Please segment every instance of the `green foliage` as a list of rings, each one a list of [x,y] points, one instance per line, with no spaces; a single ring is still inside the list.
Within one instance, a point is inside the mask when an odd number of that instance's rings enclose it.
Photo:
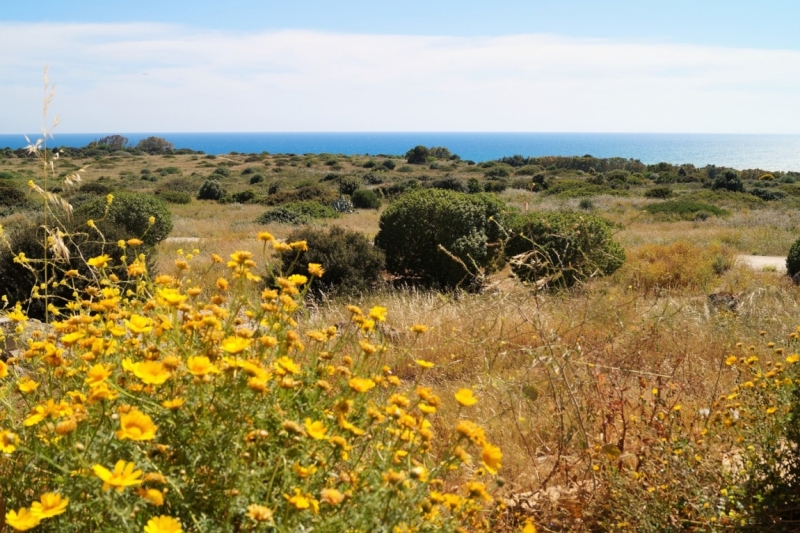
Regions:
[[[419,145],[409,150],[406,154],[406,159],[409,164],[426,164],[430,155],[429,149],[421,145]]]
[[[583,180],[561,180],[549,186],[545,191],[544,194],[556,196],[563,198],[575,198],[588,197],[602,195],[624,195],[624,193],[604,185],[593,184]]]
[[[472,195],[441,189],[424,189],[401,196],[385,210],[380,219],[380,228],[375,244],[386,252],[387,271],[396,275],[417,278],[424,282],[449,288],[472,282],[481,270],[492,271],[502,264],[503,258],[500,243],[503,233],[501,228],[508,216],[508,207],[499,199],[491,195],[477,194]]]
[[[232,174],[231,173],[230,169],[225,166],[219,166],[212,172],[211,176],[213,177],[220,176],[218,177],[224,178],[228,177]],[[218,179],[220,178],[216,178],[214,179]]]
[[[723,216],[729,213],[725,210],[710,204],[689,200],[680,199],[650,204],[644,208],[646,212],[669,219],[689,220],[709,218],[707,216]]]
[[[778,190],[773,190],[765,188],[754,188],[749,191],[749,193],[765,201],[774,201],[781,200],[786,197],[786,193],[782,191]]]
[[[17,209],[28,204],[29,203],[26,192],[20,188],[8,183],[0,183],[0,208],[13,209]]]
[[[624,249],[613,239],[611,223],[602,218],[590,215],[566,212],[533,212],[515,219],[513,226],[513,236],[506,245],[506,254],[510,259],[513,271],[523,281],[534,283],[538,287],[569,287],[576,283],[593,277],[611,274],[621,266],[625,259]]]
[[[157,168],[155,171],[163,176],[170,175],[179,175],[182,173],[179,167],[172,166],[161,168]]]
[[[467,192],[467,188],[463,182],[457,178],[453,177],[447,177],[434,181],[431,183],[431,187],[438,189],[448,190],[460,192]]]
[[[542,172],[544,172],[544,167],[537,165],[527,165],[517,169],[513,174],[520,176],[533,176]]]
[[[396,165],[395,161],[391,159],[387,159],[383,161],[382,161],[381,165],[385,168],[390,171],[395,169]]]
[[[197,198],[203,200],[219,200],[227,193],[216,179],[208,179],[203,184],[198,191]]]
[[[241,191],[234,193],[226,195],[219,199],[219,203],[239,203],[241,204],[250,203],[256,200],[258,197],[254,190],[247,190]]]
[[[381,274],[385,265],[385,257],[382,251],[374,246],[366,236],[360,232],[348,230],[336,226],[326,229],[303,228],[293,231],[287,238],[288,242],[307,241],[308,250],[298,256],[292,251],[283,253],[283,272],[290,274],[297,273],[309,276],[308,263],[322,264],[326,273],[314,285],[312,290],[319,295],[354,295],[367,292],[376,287],[381,281]]]
[[[716,175],[712,182],[712,189],[719,190],[726,190],[734,192],[744,192],[744,184],[738,172],[732,169],[728,169],[721,173]]]
[[[800,239],[797,239],[790,248],[788,254],[787,258],[786,263],[787,272],[789,276],[793,277],[800,272]]]
[[[659,187],[654,187],[645,191],[644,195],[646,198],[659,199],[664,199],[669,198],[673,195],[673,191],[670,187],[662,186],[657,186]]]
[[[355,176],[345,176],[341,178],[340,177],[338,185],[340,194],[351,196],[356,190],[360,188],[363,183],[363,180]]]
[[[291,202],[271,209],[259,216],[256,220],[257,223],[266,224],[274,222],[297,225],[309,223],[312,219],[337,218],[341,217],[340,213],[332,208],[315,201],[307,201]]]
[[[78,189],[79,192],[84,193],[102,196],[105,196],[112,192],[115,189],[110,185],[99,181],[95,181],[82,184]]]
[[[171,153],[174,149],[174,145],[170,142],[163,138],[153,136],[140,140],[136,147],[137,149],[152,155],[157,154],[162,154]]]
[[[487,170],[484,174],[485,177],[491,179],[510,177],[510,172],[508,167],[502,166],[494,166]]]
[[[109,205],[106,198],[98,198],[79,207],[75,212],[76,218],[94,219],[98,226],[104,234],[114,228],[119,229],[126,238],[139,238],[148,246],[154,246],[166,238],[173,228],[171,214],[165,203],[154,195],[132,192],[122,191],[115,193],[113,202]],[[149,223],[152,216],[155,223]]]
[[[191,203],[192,196],[186,193],[178,191],[159,189],[161,190],[157,190],[155,194],[161,199],[166,202],[172,204],[187,204]]]
[[[263,200],[265,204],[274,206],[290,202],[306,201],[313,200],[323,204],[327,205],[336,200],[339,196],[337,192],[327,187],[316,185],[310,185],[291,190],[277,190],[277,183],[275,193],[270,186],[270,195]]]
[[[484,192],[483,187],[478,179],[474,178],[470,178],[467,183],[466,189],[468,193],[473,194]]]
[[[264,181],[264,179],[263,175],[259,174],[255,174],[250,177],[249,182],[251,185],[260,183]]]
[[[381,200],[373,189],[365,189],[357,189],[352,195],[351,200],[355,208],[362,209],[379,209],[381,205]]]

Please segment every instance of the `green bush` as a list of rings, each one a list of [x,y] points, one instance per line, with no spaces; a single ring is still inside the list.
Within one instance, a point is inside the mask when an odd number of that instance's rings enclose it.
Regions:
[[[264,179],[263,175],[259,174],[255,174],[250,177],[249,181],[250,185],[260,183],[264,181]]]
[[[377,286],[381,281],[381,276],[385,263],[385,257],[382,251],[374,246],[364,234],[336,226],[326,229],[303,228],[291,232],[287,238],[289,242],[305,240],[309,249],[298,257],[295,251],[285,252],[283,256],[283,273],[297,273],[309,276],[308,263],[322,264],[326,273],[311,288],[319,295],[353,295],[366,292]]]
[[[670,198],[673,194],[671,187],[661,186],[659,187],[654,187],[646,191],[643,195],[647,198],[658,199],[663,199]]]
[[[155,194],[161,199],[166,202],[172,204],[187,204],[191,203],[192,197],[188,194],[183,192],[170,190],[157,190]]]
[[[381,165],[385,168],[390,171],[394,170],[396,166],[396,162],[394,160],[390,159],[385,159],[387,160],[382,161]]]
[[[28,204],[28,199],[25,191],[11,184],[4,183],[0,183],[0,208],[18,208],[22,205]]]
[[[360,178],[355,176],[346,176],[339,179],[338,187],[340,194],[351,196],[356,190],[360,188],[364,181]]]
[[[765,201],[774,201],[781,200],[786,197],[786,193],[782,191],[778,190],[772,190],[765,188],[753,188],[749,193]]]
[[[544,167],[537,165],[527,165],[517,169],[513,174],[520,176],[533,176],[540,173],[544,172]]]
[[[222,178],[229,177],[231,173],[230,169],[224,166],[219,166],[212,172],[211,177],[213,178],[217,176],[218,176]],[[216,178],[214,179],[218,179],[220,178]]]
[[[572,179],[574,180],[561,180],[547,187],[543,194],[558,196],[562,198],[578,198],[602,195],[624,195],[625,193],[604,185],[593,184],[583,180]],[[540,188],[537,186],[536,191]]]
[[[789,276],[793,277],[800,272],[800,238],[794,242],[794,243],[790,248],[787,258],[786,263],[787,272]]]
[[[380,229],[375,244],[385,252],[387,269],[391,274],[419,279],[425,283],[451,288],[472,283],[483,269],[489,273],[503,264],[501,240],[503,233],[501,226],[505,224],[509,209],[501,200],[491,195],[479,194],[468,194],[439,189],[423,189],[401,196],[384,211],[379,222]]]
[[[351,200],[355,208],[362,209],[379,209],[381,205],[381,201],[377,194],[372,189],[357,189],[352,195]]]
[[[182,173],[179,167],[170,166],[168,167],[160,168],[156,169],[156,173],[157,172],[163,176],[170,175],[179,175]]]
[[[99,198],[81,205],[75,212],[76,219],[94,219],[104,234],[118,229],[127,238],[139,238],[148,246],[154,246],[166,238],[173,228],[171,214],[166,204],[154,195],[132,192],[116,192],[113,201],[109,206],[106,198]],[[149,223],[152,216],[155,223]]]
[[[731,169],[729,169],[718,175],[713,179],[711,187],[716,190],[726,190],[736,192],[744,192],[744,184],[738,172]]]
[[[568,287],[589,278],[612,273],[622,265],[625,259],[624,249],[613,239],[611,223],[602,218],[591,215],[566,212],[533,212],[514,220],[512,235],[506,245],[506,255],[510,260],[514,273],[523,281],[534,283],[540,287]]]
[[[203,200],[219,200],[227,193],[216,179],[208,179],[203,184],[198,191],[197,198]]]
[[[406,159],[409,164],[426,164],[430,155],[429,149],[421,145],[419,145],[409,150],[406,154]]]
[[[291,202],[307,201],[314,200],[322,204],[327,205],[336,200],[339,196],[337,192],[327,187],[316,185],[305,186],[291,190],[277,190],[278,184],[275,184],[276,188],[274,193],[270,187],[270,195],[262,201],[268,205],[274,206]]]
[[[234,193],[226,195],[219,199],[219,203],[239,203],[241,204],[250,203],[257,199],[257,194],[253,191],[248,189],[248,190],[241,191]]]
[[[650,204],[644,208],[646,212],[666,218],[685,220],[692,220],[698,218],[698,215],[701,219],[705,213],[707,216],[723,216],[728,214],[727,211],[716,206],[700,202],[688,200],[671,200],[668,201]]]
[[[466,192],[469,190],[462,181],[457,178],[451,177],[446,177],[432,182],[431,187],[438,189],[448,190],[460,192]]]
[[[95,275],[86,263],[86,259],[106,254],[111,258],[108,274],[114,273],[122,282],[128,279],[127,269],[121,260],[126,251],[117,246],[117,241],[131,236],[124,228],[111,224],[97,225],[103,233],[103,237],[80,221],[85,222],[85,218],[76,213],[76,217],[63,229],[72,234],[72,239],[65,239],[64,243],[69,252],[69,260],[54,259],[53,251],[47,250],[49,261],[48,276],[52,282],[48,294],[51,303],[58,307],[63,307],[64,303],[73,299],[73,290],[81,292],[88,286],[94,284]],[[15,226],[7,235],[11,249],[0,247],[0,297],[5,296],[12,305],[20,301],[31,318],[42,320],[46,318],[44,298],[31,297],[34,287],[39,288],[42,281],[41,263],[45,256],[43,219]],[[154,267],[154,257],[150,257],[152,248],[142,245],[136,252],[148,254],[148,268],[152,271]],[[18,253],[22,253],[36,268],[30,269],[13,260]],[[67,270],[76,270],[78,275],[69,277],[69,282],[64,284]]]
[[[312,219],[335,218],[341,217],[340,213],[332,208],[315,201],[302,201],[298,202],[291,202],[271,209],[261,215],[256,219],[256,223],[265,224],[276,222],[296,225],[309,223]]]
[[[114,190],[112,186],[99,181],[95,181],[82,184],[78,189],[78,192],[97,195],[106,196]]]

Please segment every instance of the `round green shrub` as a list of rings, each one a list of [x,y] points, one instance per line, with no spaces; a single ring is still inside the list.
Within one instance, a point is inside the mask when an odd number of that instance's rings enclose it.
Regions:
[[[645,206],[644,210],[651,214],[659,216],[666,219],[689,220],[694,220],[698,213],[704,213],[708,216],[723,216],[729,213],[727,211],[716,206],[702,202],[680,199],[682,200],[671,200],[655,203]]]
[[[171,204],[187,204],[191,203],[192,198],[189,194],[182,192],[178,191],[166,190],[157,190],[156,193],[157,196],[164,201]]]
[[[654,187],[645,191],[644,195],[646,198],[659,199],[663,199],[670,198],[673,194],[671,187],[661,186],[659,187]]]
[[[381,205],[381,201],[377,194],[372,189],[358,189],[351,195],[351,200],[355,208],[364,209],[379,209]]]
[[[212,177],[215,176],[219,176],[225,178],[225,177],[229,177],[231,173],[230,169],[224,166],[220,166],[215,169],[212,173]]]
[[[123,191],[115,193],[113,202],[109,205],[106,198],[101,197],[80,206],[75,212],[76,219],[94,219],[104,234],[114,228],[119,228],[126,238],[139,238],[148,246],[154,246],[166,238],[173,228],[171,214],[165,203],[154,195],[134,192]],[[155,220],[154,224],[149,224],[152,216]]]
[[[334,209],[317,201],[310,200],[308,201],[304,201],[292,202],[285,204],[281,207],[313,219],[334,218],[338,218],[342,215]]]
[[[281,206],[270,209],[255,219],[255,223],[262,224],[278,223],[295,225],[308,224],[311,219],[307,216],[288,209],[282,206]]]
[[[390,205],[381,216],[375,244],[385,252],[387,270],[394,275],[418,279],[422,282],[447,288],[471,284],[482,271],[491,272],[503,264],[502,247],[500,243],[503,233],[501,228],[509,216],[509,207],[495,196],[483,194],[469,194],[439,189],[422,189],[403,195]]]
[[[512,236],[506,244],[506,255],[509,259],[514,273],[523,281],[534,283],[541,287],[569,287],[580,281],[601,275],[611,274],[624,264],[625,254],[621,246],[613,239],[611,223],[597,216],[566,212],[532,212],[516,219],[513,224]]]
[[[729,169],[718,175],[713,179],[711,187],[716,190],[718,189],[736,192],[744,192],[744,184],[738,172],[731,169]]]
[[[363,180],[355,176],[346,176],[339,179],[339,190],[340,194],[346,195],[350,196],[358,189],[362,186]]]
[[[260,183],[264,181],[264,179],[263,175],[259,174],[255,174],[250,177],[249,181],[250,185]]]
[[[205,181],[198,191],[197,198],[203,200],[218,200],[225,196],[225,191],[216,179],[210,179]]]
[[[324,275],[312,284],[312,290],[319,295],[354,295],[366,292],[376,287],[381,281],[381,274],[385,265],[385,257],[382,251],[374,246],[366,236],[360,232],[347,230],[337,226],[326,229],[305,228],[294,230],[286,239],[291,242],[305,240],[308,245],[308,251],[297,257],[294,251],[284,253],[282,260],[284,273],[291,274],[297,273],[309,276],[308,263],[317,263],[322,265],[325,271]]]
[[[790,248],[788,254],[786,262],[786,266],[787,272],[789,276],[793,277],[800,272],[800,238],[794,242],[794,243]]]

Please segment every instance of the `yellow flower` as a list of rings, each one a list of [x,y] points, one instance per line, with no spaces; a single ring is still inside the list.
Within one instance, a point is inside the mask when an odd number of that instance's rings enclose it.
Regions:
[[[289,243],[289,246],[293,249],[301,251],[308,251],[307,242],[304,240],[299,240],[301,241],[297,241]]]
[[[800,355],[795,353],[790,355],[786,357],[786,362],[790,364],[794,364],[800,361]]]
[[[18,381],[17,385],[19,390],[24,393],[28,393],[32,392],[38,388],[39,383],[35,381],[28,377],[24,377]]]
[[[34,502],[31,507],[31,514],[40,519],[53,517],[64,513],[69,503],[69,498],[63,498],[59,493],[45,493],[40,497],[40,501]]]
[[[415,361],[417,365],[425,369],[429,369],[434,367],[436,365],[435,364],[429,361],[424,360],[420,359],[415,360]]]
[[[112,258],[108,254],[104,254],[99,256],[91,258],[87,261],[87,264],[92,267],[99,268],[101,269],[106,267]]]
[[[481,456],[483,463],[488,471],[493,474],[497,474],[497,470],[501,468],[502,453],[499,447],[486,443],[482,448]]]
[[[86,336],[85,332],[81,331],[74,332],[64,335],[60,338],[61,343],[66,346],[70,346],[74,344],[79,340]]]
[[[317,472],[317,467],[313,465],[306,467],[303,466],[299,463],[295,462],[292,466],[293,471],[301,478],[304,479],[312,475]]]
[[[187,358],[187,366],[191,374],[197,376],[203,376],[212,373],[217,374],[221,371],[216,366],[212,364],[209,358],[205,356],[196,356]]]
[[[730,366],[736,363],[737,359],[737,357],[733,355],[732,355],[727,358],[726,357],[725,364],[729,366]]]
[[[143,241],[137,238],[132,238],[127,240],[127,245],[132,247],[141,246],[143,243]]]
[[[474,405],[478,401],[471,389],[462,388],[455,393],[455,397],[458,403],[463,406],[469,406]]]
[[[359,345],[364,352],[368,355],[372,355],[373,354],[377,351],[377,347],[367,341],[363,339],[359,341]]]
[[[235,354],[240,353],[248,348],[252,344],[252,340],[234,336],[230,336],[223,340],[220,345],[220,349],[228,353]]]
[[[102,490],[108,490],[114,487],[120,494],[128,486],[138,485],[142,483],[142,470],[134,470],[135,466],[133,462],[127,462],[123,460],[119,460],[115,465],[113,472],[98,464],[93,465],[93,470],[96,476],[100,478],[103,482]]]
[[[174,398],[174,399],[162,401],[161,405],[168,409],[174,410],[180,408],[185,402],[185,400],[181,398]]]
[[[522,529],[521,533],[537,533],[537,528],[530,521],[526,521],[524,526]]]
[[[252,519],[259,522],[271,522],[273,519],[273,513],[270,509],[265,506],[257,504],[252,504],[247,507],[247,516]]]
[[[329,488],[326,488],[321,491],[320,499],[324,502],[330,505],[337,505],[341,503],[345,498],[343,494],[337,490]]]
[[[478,498],[482,499],[486,501],[491,501],[492,499],[488,493],[484,484],[480,482],[474,481],[466,483],[467,492],[469,493],[469,497],[474,499]]]
[[[766,409],[766,413],[768,414],[772,414],[776,412],[777,411],[777,407],[770,407]]]
[[[176,289],[167,288],[157,290],[157,296],[163,306],[164,305],[176,307],[185,301],[188,297],[182,294]]]
[[[124,321],[129,330],[134,333],[139,334],[144,334],[150,332],[152,329],[153,323],[152,319],[135,314],[132,314],[129,320]]]
[[[39,525],[40,519],[34,515],[26,508],[22,508],[18,511],[12,510],[5,514],[5,522],[17,531],[26,531],[34,528]]]
[[[161,362],[153,361],[144,361],[133,365],[133,374],[146,384],[151,385],[160,385],[167,381],[171,377],[171,373],[167,370]]]
[[[274,236],[268,232],[259,232],[257,236],[257,240],[264,242],[270,242],[275,240]]]
[[[386,307],[376,306],[371,308],[368,317],[383,323],[386,319],[386,315],[387,311]]]
[[[309,263],[307,269],[310,275],[317,277],[322,277],[325,271],[321,264],[313,263]]]
[[[309,418],[306,418],[304,423],[308,436],[316,440],[320,440],[325,439],[325,435],[327,432],[327,427],[320,421],[313,421]]]
[[[8,373],[8,368],[5,362],[1,360],[0,361],[0,379],[7,377]]]
[[[284,496],[292,506],[299,510],[311,509],[314,514],[317,514],[319,509],[319,502],[309,494],[303,494],[300,489],[294,488],[295,493],[291,498],[288,494],[284,494]]]
[[[138,441],[152,440],[155,436],[157,428],[150,417],[134,408],[127,413],[121,415],[120,420],[121,429],[116,432],[117,438],[121,440],[128,439]]]
[[[91,388],[99,385],[112,375],[111,369],[111,365],[103,364],[98,363],[91,367],[87,372],[85,381]]]
[[[144,499],[153,505],[158,506],[162,506],[164,503],[164,496],[162,492],[156,489],[147,489],[140,487],[137,490],[137,494]]]
[[[168,516],[162,515],[150,519],[144,529],[144,533],[182,533],[182,527],[180,521]]]
[[[362,393],[366,392],[370,390],[376,386],[375,382],[368,378],[363,378],[355,377],[349,380],[349,384],[350,388],[357,392]]]
[[[284,356],[275,361],[274,366],[278,374],[282,376],[288,373],[296,375],[300,373],[300,368],[290,357]]]
[[[14,433],[9,430],[0,430],[0,452],[8,454],[13,453],[16,449],[16,445],[18,441],[18,437]]]
[[[486,444],[486,440],[484,430],[478,425],[468,420],[461,420],[457,423],[456,430],[457,432],[471,440],[475,445],[482,446]]]
[[[410,328],[411,332],[417,333],[418,334],[425,333],[428,331],[428,327],[425,325],[419,324],[415,324]]]
[[[296,286],[300,286],[305,284],[308,282],[308,278],[305,276],[297,274],[296,274],[289,276],[288,281],[292,283],[292,284]]]

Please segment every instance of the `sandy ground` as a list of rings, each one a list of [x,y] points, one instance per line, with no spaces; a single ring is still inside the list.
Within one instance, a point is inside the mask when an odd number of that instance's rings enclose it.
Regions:
[[[737,261],[745,264],[756,270],[762,270],[766,268],[773,267],[775,268],[777,272],[786,272],[786,257],[778,256],[764,256],[742,255],[736,256]]]

